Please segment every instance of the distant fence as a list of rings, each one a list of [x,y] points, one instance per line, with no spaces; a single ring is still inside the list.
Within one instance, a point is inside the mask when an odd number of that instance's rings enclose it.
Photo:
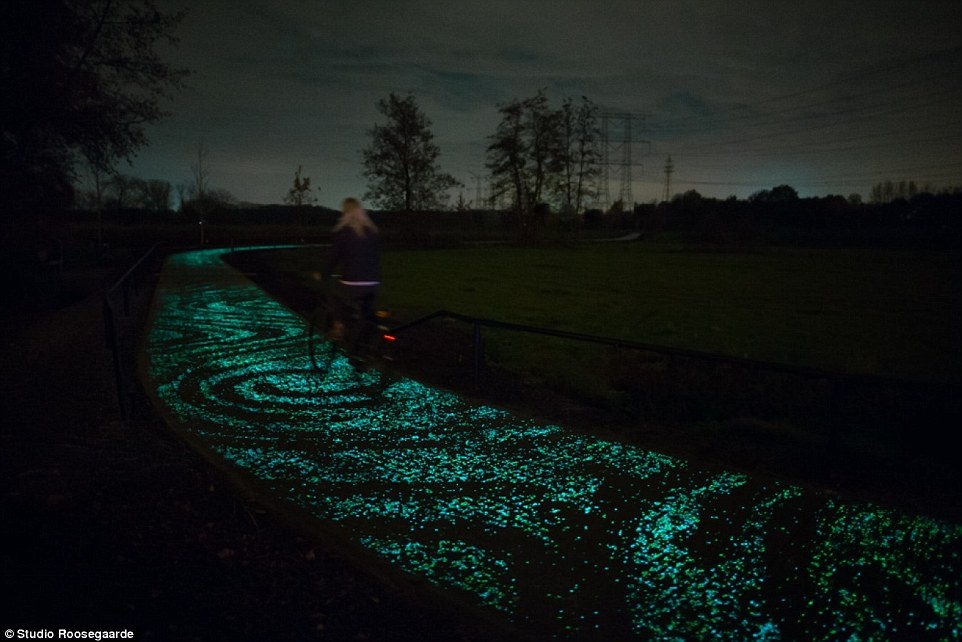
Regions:
[[[126,420],[130,417],[131,407],[131,396],[134,391],[133,357],[137,334],[136,329],[139,325],[136,312],[142,312],[147,308],[143,299],[150,296],[152,290],[148,287],[151,275],[156,272],[160,259],[159,244],[155,244],[120,277],[102,296],[102,306],[106,347],[111,353],[116,385],[118,407],[122,419]]]
[[[608,365],[608,383],[621,394],[624,407],[636,415],[680,421],[698,421],[708,419],[754,418],[772,421],[787,420],[832,437],[859,432],[896,440],[941,437],[962,423],[962,389],[957,385],[906,380],[885,376],[836,372],[818,368],[771,362],[493,320],[441,310],[392,328],[391,333],[400,334],[438,319],[446,319],[470,325],[473,357],[469,359],[473,384],[481,386],[486,372],[482,329],[520,332],[611,347],[616,353]]]

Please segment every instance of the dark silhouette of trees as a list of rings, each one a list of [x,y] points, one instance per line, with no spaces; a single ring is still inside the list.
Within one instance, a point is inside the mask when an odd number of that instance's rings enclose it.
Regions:
[[[181,200],[180,213],[190,219],[195,219],[202,224],[209,222],[213,215],[221,216],[225,211],[232,211],[236,209],[238,204],[236,197],[226,189],[211,187],[210,180],[211,171],[210,150],[202,140],[198,145],[196,159],[190,166],[190,182],[183,186],[178,186]],[[187,201],[183,200],[186,195]]]
[[[98,212],[103,209],[118,210],[131,210],[136,209],[160,213],[171,211],[172,185],[167,181],[156,179],[144,179],[120,173],[114,173],[106,181],[94,176],[90,189],[79,192],[76,205],[89,210]]]
[[[920,194],[929,193],[933,191],[931,185],[927,184],[920,186],[913,180],[895,182],[888,180],[873,185],[870,191],[870,201],[874,203],[886,203],[891,202],[897,199],[910,199]]]
[[[137,205],[136,200],[139,195],[139,179],[129,175],[121,173],[114,173],[108,181],[109,193],[111,197],[107,205],[114,209],[126,209],[131,208]]]
[[[496,194],[501,195],[506,193],[510,195],[515,221],[520,239],[526,241],[532,240],[537,234],[537,224],[536,207],[543,202],[546,189],[559,176],[562,139],[558,113],[550,109],[543,89],[534,96],[523,100],[516,100],[498,107],[502,118],[488,148],[487,167],[491,173]]]
[[[910,198],[900,198],[884,203],[862,203],[859,197],[836,195],[801,198],[792,186],[782,185],[754,193],[747,200],[706,198],[692,190],[676,196],[670,201],[654,205],[645,214],[646,230],[672,232],[687,240],[701,244],[753,245],[760,244],[867,246],[902,248],[961,248],[962,244],[962,191],[935,193],[920,192]]]
[[[749,197],[749,201],[763,203],[774,203],[794,201],[798,200],[798,192],[792,187],[784,184],[775,187],[770,190],[763,190],[756,192]]]
[[[312,192],[311,181],[310,177],[302,177],[302,166],[299,165],[295,173],[293,183],[284,197],[284,203],[293,207],[297,212],[301,219],[301,223],[305,225],[308,223],[308,208],[316,202],[316,198]]]
[[[387,124],[376,124],[369,132],[372,143],[362,151],[364,162],[364,174],[368,181],[368,189],[363,198],[372,200],[382,208],[409,212],[440,208],[448,202],[448,189],[460,184],[454,177],[442,171],[438,159],[440,155],[439,147],[434,143],[430,119],[420,110],[413,95],[402,98],[392,92],[387,99],[381,99],[377,105],[378,111],[387,118]]]
[[[156,44],[176,42],[175,31],[185,13],[163,13],[149,0],[33,0],[0,3],[0,87],[0,129],[0,205],[5,215],[32,214],[39,208],[62,207],[70,203],[75,164],[81,159],[100,171],[109,173],[120,159],[129,158],[147,142],[145,126],[166,116],[160,102],[180,87],[187,72],[167,65],[156,53]]]
[[[560,171],[555,190],[560,201],[559,206],[562,210],[576,214],[581,212],[585,202],[596,195],[594,188],[595,180],[600,172],[600,157],[598,145],[600,134],[598,127],[598,108],[586,97],[582,96],[580,105],[576,107],[571,99],[565,99],[558,114],[558,125],[560,129],[559,164]]]
[[[188,193],[193,201],[203,201],[207,194],[209,188],[210,170],[210,151],[202,140],[198,146],[197,157],[196,161],[191,165],[191,182],[188,187]]]
[[[487,166],[493,178],[493,186],[497,195],[509,193],[514,208],[520,215],[522,225],[538,203],[542,201],[550,180],[557,177],[562,140],[558,125],[558,114],[548,107],[548,99],[543,89],[533,97],[514,101],[500,106],[501,121],[488,146]]]
[[[172,189],[171,184],[167,181],[155,179],[148,179],[139,181],[140,198],[142,206],[146,209],[154,212],[161,213],[168,212],[171,208],[171,197]]]
[[[314,203],[316,199],[312,193],[311,181],[310,177],[301,177],[302,166],[298,166],[294,177],[293,184],[284,198],[284,203],[300,208],[300,207]]]
[[[497,197],[507,195],[511,201],[514,218],[521,241],[536,238],[539,226],[552,203],[567,215],[578,213],[593,193],[594,180],[599,171],[597,108],[585,96],[577,108],[571,100],[565,100],[559,110],[551,110],[544,90],[540,90],[535,96],[498,106],[501,120],[495,133],[489,139],[486,165],[492,175],[494,192]]]

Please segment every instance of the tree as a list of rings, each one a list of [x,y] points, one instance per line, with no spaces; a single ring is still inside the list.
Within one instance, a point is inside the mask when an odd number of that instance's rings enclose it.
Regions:
[[[502,118],[487,150],[487,167],[493,176],[493,186],[498,194],[509,193],[512,199],[516,223],[521,240],[532,240],[537,233],[537,218],[534,210],[543,200],[550,182],[556,180],[563,165],[560,151],[563,146],[559,113],[550,109],[543,89],[534,96],[523,100],[515,100],[499,107]]]
[[[190,167],[191,177],[190,182],[186,187],[187,202],[181,201],[181,212],[197,217],[202,224],[206,221],[210,213],[215,207],[214,201],[209,194],[209,182],[210,170],[209,161],[210,151],[202,140],[198,145],[196,160]]]
[[[299,165],[295,173],[293,184],[284,198],[284,202],[294,207],[296,211],[302,216],[301,224],[307,225],[308,219],[306,207],[317,201],[312,192],[310,177],[301,177],[302,167]]]
[[[887,203],[899,199],[904,199],[908,200],[919,194],[928,193],[933,193],[932,185],[925,183],[920,186],[913,180],[896,182],[889,180],[872,185],[870,193],[870,200],[875,203]]]
[[[177,196],[178,210],[183,212],[184,206],[188,203],[189,186],[188,184],[181,182],[176,184],[175,188]]]
[[[210,169],[209,164],[209,150],[203,141],[198,144],[197,159],[191,166],[191,183],[188,189],[192,200],[200,201],[204,201],[208,190]]]
[[[460,184],[454,177],[442,171],[438,161],[440,149],[433,141],[430,120],[419,108],[413,95],[401,98],[392,92],[387,99],[381,99],[377,105],[378,111],[388,119],[385,125],[376,124],[369,132],[372,143],[362,151],[364,162],[364,175],[369,180],[364,199],[371,199],[383,208],[409,212],[442,207],[447,202],[449,189]]]
[[[772,188],[770,195],[770,200],[775,202],[796,201],[799,199],[798,192],[793,187],[783,184]]]
[[[560,174],[556,189],[562,211],[581,212],[585,202],[596,194],[592,185],[599,172],[600,159],[597,144],[600,134],[597,123],[599,109],[586,97],[582,96],[581,105],[576,108],[571,99],[565,99],[558,115],[561,141],[558,151],[559,157]]]
[[[317,200],[311,192],[311,179],[308,177],[301,178],[302,166],[299,166],[295,173],[293,184],[283,199],[285,203],[299,208],[313,203]]]
[[[212,214],[235,208],[238,200],[226,189],[210,187],[210,150],[202,140],[198,146],[196,159],[191,165],[191,173],[190,182],[183,188],[188,199],[186,204],[183,200],[184,193],[181,197],[181,212],[198,219],[202,223],[207,222]]]
[[[752,194],[748,198],[749,202],[768,203],[781,203],[797,201],[799,197],[797,191],[792,187],[784,184],[775,187],[770,190],[760,190]]]
[[[97,218],[97,245],[98,251],[104,248],[103,215],[105,197],[110,181],[110,176],[100,165],[88,162],[88,169],[91,177],[92,183],[89,206],[96,212]]]
[[[0,3],[0,45],[3,63],[0,67],[0,185],[0,207],[7,213],[25,214],[39,208],[66,204],[70,197],[75,165],[80,158],[107,172],[122,158],[130,159],[147,141],[145,126],[164,117],[160,102],[181,86],[187,71],[173,68],[159,58],[154,47],[160,42],[175,43],[174,31],[186,14],[160,12],[151,0],[35,0]]]
[[[142,204],[145,208],[154,212],[165,213],[171,209],[171,198],[172,188],[170,183],[166,181],[156,179],[142,180],[139,186],[140,190],[140,199]]]
[[[112,198],[110,202],[111,207],[118,210],[130,208],[135,205],[134,200],[138,195],[139,189],[139,179],[132,176],[120,173],[114,173],[108,181],[108,185]]]
[[[231,192],[224,188],[215,188],[205,193],[205,201],[211,210],[222,210],[233,209],[238,206],[238,200]]]
[[[215,218],[230,210],[236,209],[238,202],[235,196],[227,190],[222,188],[209,188],[204,191],[203,197],[190,199],[181,205],[181,213],[190,218],[194,218],[202,224],[211,222],[211,218]]]

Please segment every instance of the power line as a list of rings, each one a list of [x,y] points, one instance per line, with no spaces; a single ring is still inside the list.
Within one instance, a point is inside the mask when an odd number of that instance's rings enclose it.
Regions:
[[[873,76],[887,74],[895,70],[928,60],[949,58],[949,62],[962,63],[962,47],[953,47],[928,53],[887,64],[872,65],[810,88],[772,97],[755,102],[752,107],[756,109],[764,105],[792,100],[789,107],[784,110],[758,114],[740,114],[729,116],[726,121],[749,119],[765,116],[777,116],[781,113],[788,113],[817,106],[851,100],[876,93],[884,93],[890,95],[897,90],[929,82],[938,78],[946,77],[957,81],[959,74],[957,69],[944,69],[935,74],[923,75],[914,75],[911,80],[898,85],[893,85],[888,75],[883,78],[884,84],[857,94],[815,103],[801,103],[793,99],[820,93],[838,86],[848,88],[856,84],[870,82]],[[652,132],[678,131],[688,131],[683,125],[686,121],[698,121],[701,116],[682,116],[655,123]],[[714,117],[727,118],[724,111]],[[748,108],[741,104],[738,108]]]

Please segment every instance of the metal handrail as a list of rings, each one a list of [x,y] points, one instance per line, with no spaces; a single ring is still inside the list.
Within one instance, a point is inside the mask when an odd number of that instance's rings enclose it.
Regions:
[[[118,404],[122,421],[126,420],[129,415],[125,391],[123,365],[121,357],[117,329],[117,315],[110,297],[120,291],[122,298],[122,305],[123,317],[130,317],[130,302],[131,294],[138,295],[140,272],[146,262],[161,244],[154,245],[137,261],[110,287],[102,294],[102,311],[104,322],[105,345],[107,349],[111,351],[114,371]]]
[[[472,324],[474,328],[475,368],[475,383],[477,383],[480,370],[480,327],[486,327],[514,331],[663,354],[773,371],[831,381],[881,386],[886,385],[910,389],[939,390],[945,392],[957,391],[960,386],[948,383],[912,380],[883,375],[832,371],[814,367],[768,361],[647,343],[612,337],[600,336],[476,317],[448,310],[439,310],[432,313],[401,324],[392,328],[391,333],[396,334],[438,318],[446,318]]]
[[[105,300],[109,305],[109,297],[118,289],[122,291],[124,307],[124,316],[129,316],[129,301],[131,286],[135,295],[137,292],[139,270],[144,263],[161,244],[157,243],[147,250],[147,252],[124,273],[111,287],[107,289],[104,295]]]

